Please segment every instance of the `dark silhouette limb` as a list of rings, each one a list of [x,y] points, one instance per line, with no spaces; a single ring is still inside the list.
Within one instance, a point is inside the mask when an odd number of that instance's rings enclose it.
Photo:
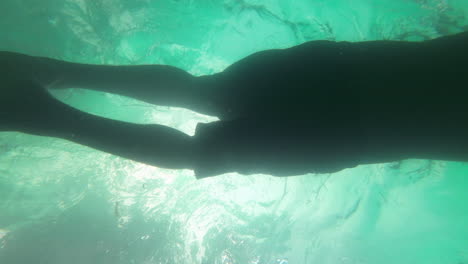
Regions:
[[[27,81],[11,81],[7,86],[1,86],[3,91],[0,108],[0,131],[18,131],[29,134],[61,138],[102,151],[147,164],[164,168],[179,169],[190,169],[194,167],[194,158],[196,151],[193,138],[175,129],[160,125],[144,125],[128,123],[104,118],[83,112],[69,106],[55,99],[41,86]]]
[[[0,52],[0,64],[3,69],[22,78],[33,80],[45,87],[53,89],[74,88],[80,88],[100,91],[117,94],[133,98],[156,105],[170,106],[186,108],[200,113],[217,116],[221,115],[217,101],[217,88],[212,76],[206,76],[196,77],[178,68],[167,65],[145,65],[129,66],[99,65],[75,63],[40,57],[36,57],[10,52]]]
[[[423,42],[374,41],[358,43],[314,41],[284,50],[272,50],[256,53],[235,63],[222,72],[211,76],[195,77],[171,66],[105,66],[78,64],[11,53],[0,53],[0,65],[3,75],[0,103],[0,129],[63,138],[123,157],[166,168],[190,168],[196,171],[198,177],[214,176],[228,172],[263,173],[280,176],[291,176],[310,172],[329,173],[363,164],[372,164],[414,158],[461,161],[468,161],[468,32]],[[221,117],[221,121],[199,125],[193,138],[175,130],[157,125],[137,125],[101,118],[81,112],[51,98],[43,88],[33,82],[52,87],[78,87],[120,94],[157,104],[183,107]]]

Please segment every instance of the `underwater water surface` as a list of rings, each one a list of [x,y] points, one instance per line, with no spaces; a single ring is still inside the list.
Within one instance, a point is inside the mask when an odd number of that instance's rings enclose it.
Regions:
[[[457,264],[468,263],[468,163],[415,160],[358,167],[333,174],[311,175],[283,178],[260,175],[247,176],[231,174],[196,181],[192,171],[161,169],[130,161],[62,140],[10,132],[0,132],[0,264],[42,263],[53,264],[134,264],[186,263],[215,264],[281,264],[392,263]],[[385,39],[418,41],[468,30],[468,2],[464,0],[166,0],[2,0],[0,4],[0,49],[78,62],[104,64],[169,64],[199,75],[219,72],[232,63],[254,52],[274,48],[284,48],[313,40],[359,41]],[[119,96],[76,88],[52,92],[58,99],[87,112],[128,122],[164,124],[193,135],[196,123],[215,121],[216,117],[205,116],[182,109],[156,106]]]

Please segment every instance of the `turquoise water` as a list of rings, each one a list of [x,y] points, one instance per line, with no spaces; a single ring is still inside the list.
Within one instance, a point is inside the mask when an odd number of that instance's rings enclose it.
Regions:
[[[424,263],[457,264],[468,263],[468,177],[468,164],[451,162],[412,160],[397,163],[362,166],[330,175],[308,175],[286,178],[277,178],[266,175],[245,176],[232,174],[196,181],[192,171],[165,170],[122,159],[62,140],[2,131],[0,135],[0,264],[45,263],[51,264],[132,263],[274,264],[286,259],[292,264],[379,263]],[[468,30],[468,3],[464,0],[322,0],[307,1],[266,0],[180,0],[176,1],[136,0],[5,0],[0,2],[0,49],[79,62],[107,64],[169,64],[199,75],[217,72],[245,56],[260,50],[289,47],[306,41],[320,39],[357,41],[381,39],[391,39],[416,41]],[[196,122],[209,122],[217,119],[181,109],[154,106],[119,96],[83,90],[77,88],[53,92],[57,98],[85,111],[107,117],[131,122],[164,124],[193,135]]]

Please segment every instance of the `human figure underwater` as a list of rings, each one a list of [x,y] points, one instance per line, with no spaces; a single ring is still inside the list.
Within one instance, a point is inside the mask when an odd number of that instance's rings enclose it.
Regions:
[[[362,164],[382,163],[411,158],[459,161],[468,161],[468,32],[421,42],[373,41],[355,43],[323,41],[313,41],[290,48],[257,52],[235,63],[222,72],[207,76],[195,77],[175,67],[163,65],[123,66],[85,65],[0,51],[1,82],[0,113],[0,131],[16,131],[37,135],[61,138],[146,164],[173,169],[194,169],[198,179],[234,171],[244,174],[262,173],[280,176],[288,176],[309,173],[331,173]],[[59,88],[78,87],[123,95],[153,104],[186,108],[201,113],[219,117],[220,121],[207,124],[199,124],[193,137],[166,126],[136,124],[107,119],[77,110],[53,98],[46,90]]]

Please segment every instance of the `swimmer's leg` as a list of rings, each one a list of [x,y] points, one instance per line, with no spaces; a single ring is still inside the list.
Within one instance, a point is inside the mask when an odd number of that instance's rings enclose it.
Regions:
[[[61,138],[102,151],[150,165],[173,169],[190,169],[194,167],[194,157],[198,156],[195,150],[193,138],[175,129],[159,125],[146,125],[127,123],[95,116],[75,109],[55,99],[41,86],[20,80],[8,82],[0,87],[1,94],[0,101],[0,131],[16,131],[36,135]]]
[[[24,79],[32,79],[48,88],[83,88],[118,94],[130,97],[153,104],[186,108],[205,114],[217,116],[221,115],[218,110],[216,77],[208,76],[196,77],[178,68],[166,65],[117,66],[83,64],[67,62],[48,58],[36,57],[10,52],[0,52],[0,67],[5,68],[10,72],[14,71]]]

